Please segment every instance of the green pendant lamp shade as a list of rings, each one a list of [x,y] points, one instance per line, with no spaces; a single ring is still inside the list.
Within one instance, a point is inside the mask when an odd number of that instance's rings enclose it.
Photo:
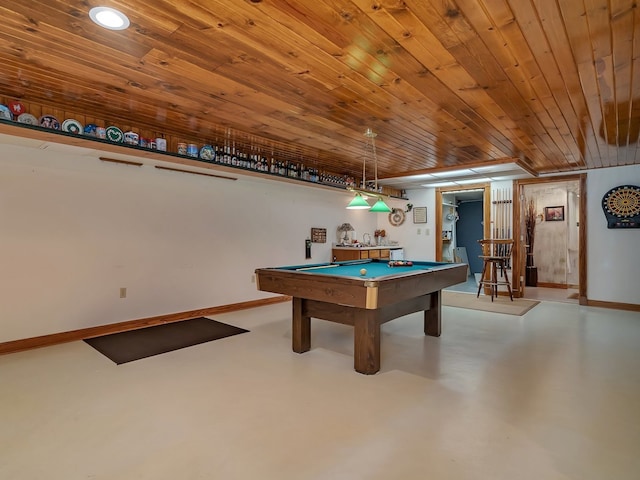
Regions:
[[[360,193],[356,193],[355,196],[352,201],[348,204],[347,209],[368,209],[371,207],[370,206]]]
[[[391,210],[389,206],[381,199],[380,199],[371,207],[370,212],[379,213],[386,213],[391,212]]]

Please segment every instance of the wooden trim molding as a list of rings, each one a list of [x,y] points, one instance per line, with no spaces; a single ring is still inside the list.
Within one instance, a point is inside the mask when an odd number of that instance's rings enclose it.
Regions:
[[[191,174],[198,175],[207,176],[222,179],[230,180],[234,181],[238,179],[234,177],[230,177],[219,175],[208,173],[191,171],[182,169],[175,168],[156,165],[155,168],[157,169],[166,170],[174,172],[178,172]]]
[[[290,301],[292,297],[286,296],[276,296],[264,299],[256,300],[169,314],[92,327],[47,335],[22,339],[0,343],[0,355],[75,341],[116,333],[200,317],[232,312]]]
[[[636,312],[640,312],[640,304],[631,304],[625,303],[613,302],[594,300],[589,300],[587,299],[585,304],[586,306],[606,308],[613,309],[623,310]]]
[[[564,283],[565,284],[561,283],[541,282],[537,282],[537,287],[555,288],[558,289],[567,289],[569,288],[568,284]]]
[[[514,215],[519,215],[520,219],[514,218],[514,228],[516,243],[514,246],[514,251],[524,254],[524,233],[521,227],[522,221],[522,212],[521,197],[524,185],[551,183],[563,181],[578,181],[580,193],[579,222],[579,232],[578,239],[579,243],[578,268],[578,278],[579,282],[578,289],[578,299],[580,305],[588,305],[587,290],[587,183],[587,175],[583,173],[581,174],[570,174],[558,176],[529,179],[520,179],[514,180]],[[515,291],[516,281],[521,283],[522,274],[520,261],[515,266],[518,270],[513,274]],[[517,283],[518,291],[522,292],[524,286]]]
[[[587,178],[587,174],[581,174],[579,179],[580,183],[580,192],[579,233],[579,270],[578,274],[579,290],[579,305],[586,305],[588,301],[587,294],[588,283],[587,280],[587,266],[588,262],[587,255],[587,227]]]
[[[490,228],[491,196],[490,183],[483,182],[476,184],[460,186],[460,185],[448,187],[437,187],[435,190],[435,228],[436,232],[435,251],[435,257],[436,261],[442,261],[443,248],[441,235],[443,226],[442,202],[442,194],[448,193],[483,189],[483,234],[484,238],[489,238],[490,234]]]
[[[130,160],[117,159],[106,157],[101,157],[103,156],[99,157],[101,161],[120,164],[128,165],[133,166],[142,166],[145,165],[141,162],[130,161]]]
[[[523,207],[522,188],[516,179],[512,184],[512,199],[513,203],[512,214],[512,227],[514,243],[512,250],[512,259],[511,270],[512,292],[518,298],[522,298],[524,294],[526,266],[526,256],[525,235],[524,216],[522,211]]]

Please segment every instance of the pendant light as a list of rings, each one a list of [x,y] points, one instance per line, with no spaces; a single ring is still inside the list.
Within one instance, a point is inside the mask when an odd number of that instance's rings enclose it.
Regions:
[[[365,199],[361,193],[357,192],[356,193],[353,199],[348,205],[346,208],[349,209],[359,210],[362,209],[370,209],[371,207],[367,201]]]
[[[378,213],[387,213],[391,212],[391,208],[380,198],[370,209],[369,211],[371,212]]]
[[[366,160],[369,153],[373,159],[374,167],[374,192],[365,191],[350,189],[355,192],[354,198],[349,204],[346,209],[369,209],[370,212],[379,213],[387,213],[391,212],[391,208],[384,202],[382,195],[378,193],[377,155],[375,144],[375,137],[378,135],[368,128],[364,134],[367,139],[365,143],[366,150],[363,160],[363,167],[362,184],[364,189],[366,186]],[[376,203],[371,208],[364,197],[377,197]]]

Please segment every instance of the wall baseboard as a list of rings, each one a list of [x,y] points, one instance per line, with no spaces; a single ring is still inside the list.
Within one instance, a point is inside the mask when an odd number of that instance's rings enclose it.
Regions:
[[[16,340],[0,343],[0,355],[7,354],[64,343],[142,328],[200,317],[232,312],[291,301],[291,296],[277,296],[264,299],[244,302],[169,314],[87,328],[47,335]],[[640,312],[640,305],[615,302],[592,300],[587,299],[585,303],[579,303],[587,306]]]
[[[592,300],[587,300],[585,305],[587,306],[605,308],[623,310],[636,312],[640,312],[640,304],[632,304],[615,302]]]
[[[215,315],[275,304],[290,301],[292,297],[286,296],[277,296],[269,298],[188,311],[169,314],[92,327],[47,335],[16,340],[0,343],[0,355],[75,341],[157,325],[180,321],[198,317]]]
[[[551,288],[562,289],[568,289],[569,287],[567,284],[543,282],[537,282],[537,287]]]

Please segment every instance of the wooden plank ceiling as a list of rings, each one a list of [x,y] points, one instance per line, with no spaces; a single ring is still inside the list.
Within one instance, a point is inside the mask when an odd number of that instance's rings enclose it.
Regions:
[[[640,13],[635,0],[36,0],[0,0],[0,60],[0,96],[57,107],[66,110],[202,139],[202,143],[233,141],[239,147],[255,146],[270,151],[282,159],[304,160],[305,164],[360,178],[366,128],[376,132],[379,177],[384,178],[511,160],[539,173],[569,171],[640,163],[638,140],[640,129]],[[113,6],[130,17],[131,27],[124,31],[106,31],[89,20],[88,11],[93,6]]]

